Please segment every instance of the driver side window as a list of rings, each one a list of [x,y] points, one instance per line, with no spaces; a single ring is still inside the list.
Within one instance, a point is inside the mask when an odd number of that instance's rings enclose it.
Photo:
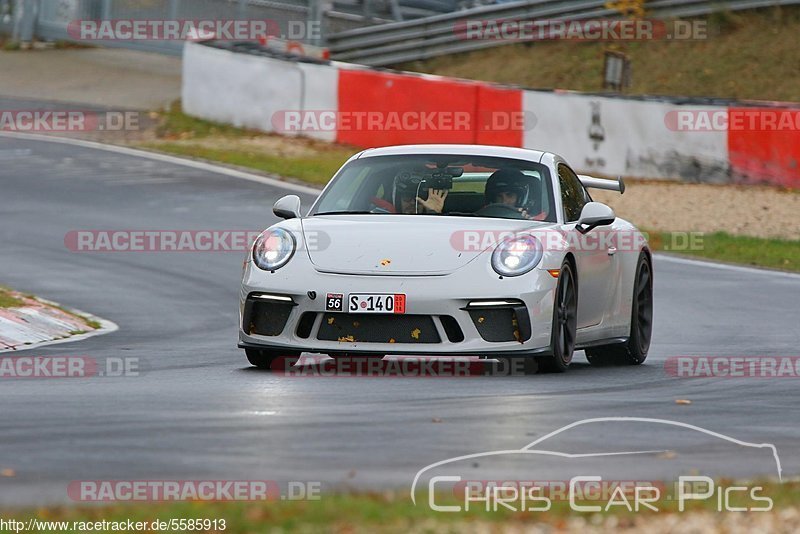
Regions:
[[[578,220],[584,206],[588,201],[588,196],[582,184],[575,173],[568,167],[563,164],[559,164],[558,169],[558,174],[564,211],[564,217],[566,222],[574,222]]]

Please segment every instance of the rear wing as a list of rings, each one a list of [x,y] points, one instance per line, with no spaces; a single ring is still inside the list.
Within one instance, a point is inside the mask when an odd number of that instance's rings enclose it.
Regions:
[[[617,191],[621,194],[623,194],[625,190],[625,185],[621,176],[616,179],[618,180],[599,178],[586,175],[577,175],[582,184],[587,188],[601,189],[608,190]]]

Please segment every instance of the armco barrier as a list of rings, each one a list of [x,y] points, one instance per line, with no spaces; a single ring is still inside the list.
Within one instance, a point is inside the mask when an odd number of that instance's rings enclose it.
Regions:
[[[299,133],[311,137],[366,147],[416,143],[471,143],[536,148],[561,154],[580,171],[604,175],[678,180],[709,183],[766,183],[800,189],[800,125],[789,130],[713,128],[709,129],[675,128],[676,113],[729,117],[738,110],[759,108],[663,99],[628,98],[559,91],[533,91],[473,81],[376,69],[336,62],[306,62],[265,52],[239,53],[208,44],[186,43],[183,66],[183,103],[185,112],[202,118],[268,132],[288,133],[275,125],[274,119],[287,111],[347,115],[370,113],[379,115],[428,112],[469,117],[469,128],[403,128],[343,126],[341,122],[328,129],[307,129]],[[515,114],[525,115],[524,127],[498,128],[492,117],[498,112],[505,117]],[[783,110],[776,106],[767,109],[774,113]],[[790,112],[800,114],[800,109],[785,109]]]

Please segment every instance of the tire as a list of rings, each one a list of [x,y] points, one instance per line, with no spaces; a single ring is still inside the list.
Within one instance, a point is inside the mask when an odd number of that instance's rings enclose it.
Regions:
[[[553,372],[565,372],[570,364],[574,353],[577,325],[577,308],[578,290],[577,279],[570,263],[565,260],[561,267],[556,292],[553,315],[553,322],[551,336],[550,356],[541,359],[541,368],[546,371]]]
[[[652,266],[646,254],[641,253],[639,257],[633,287],[633,296],[631,308],[631,328],[628,341],[624,343],[587,348],[585,352],[588,361],[593,365],[639,365],[646,360],[649,349],[652,334],[653,314],[653,281]]]
[[[281,354],[274,352],[263,350],[250,348],[246,348],[245,351],[247,358],[250,364],[260,369],[272,370],[272,365]]]

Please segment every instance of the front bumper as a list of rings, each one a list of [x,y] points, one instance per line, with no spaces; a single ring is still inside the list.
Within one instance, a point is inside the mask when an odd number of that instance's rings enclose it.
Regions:
[[[272,273],[260,270],[249,261],[245,266],[240,301],[239,344],[240,348],[258,348],[290,353],[302,352],[447,356],[452,355],[532,355],[549,351],[556,280],[546,270],[536,269],[520,277],[501,278],[480,258],[447,275],[433,276],[344,275],[318,272],[307,258],[300,256],[281,269]],[[326,310],[326,296],[330,293],[343,295],[346,300],[348,293],[398,293],[406,295],[405,315],[371,315],[335,313]],[[491,300],[488,306],[474,306]]]

